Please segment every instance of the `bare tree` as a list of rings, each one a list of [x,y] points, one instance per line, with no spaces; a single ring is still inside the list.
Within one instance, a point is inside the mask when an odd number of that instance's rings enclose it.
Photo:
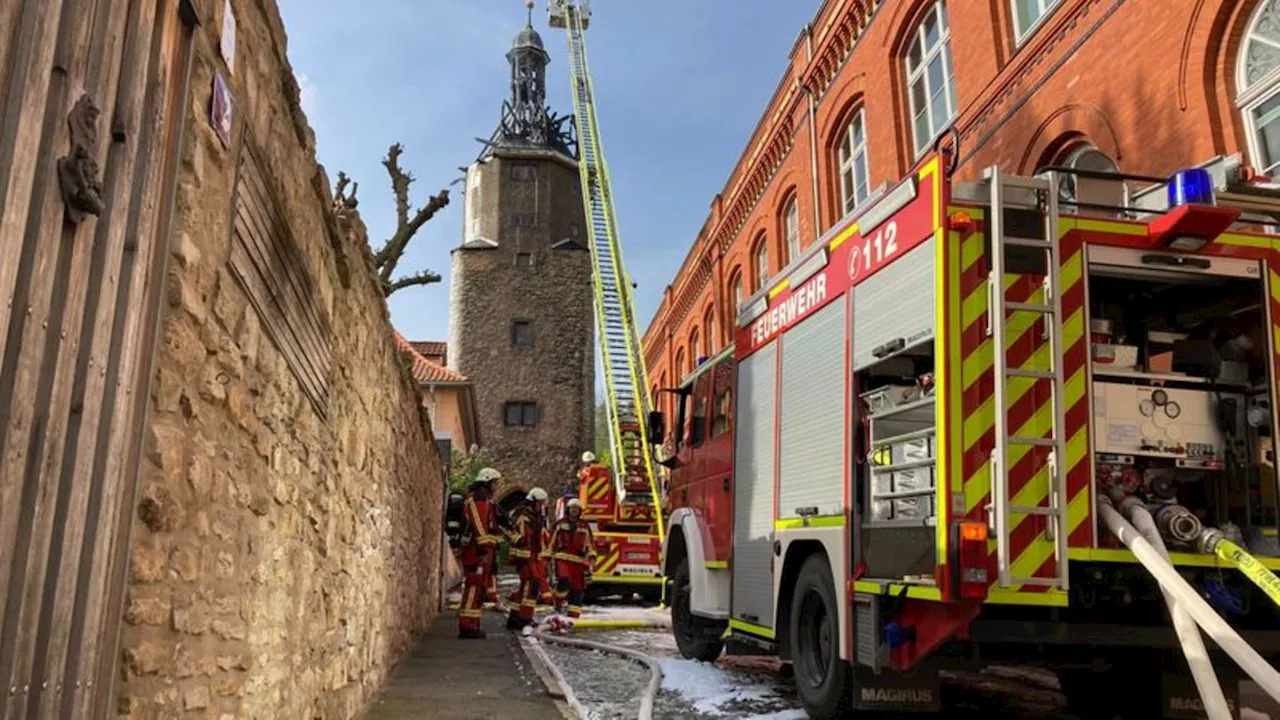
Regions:
[[[415,179],[412,174],[400,167],[399,158],[404,148],[399,142],[391,145],[382,163],[390,176],[396,207],[397,222],[395,231],[374,254],[374,262],[384,294],[388,296],[400,289],[412,286],[434,284],[442,279],[437,272],[427,270],[391,279],[409,243],[420,229],[438,212],[449,204],[449,192],[447,188],[430,197],[425,205],[413,211],[409,199],[409,189]],[[340,172],[335,190],[335,210],[340,214],[356,207],[358,183],[351,183],[346,174]],[[350,194],[345,193],[350,182],[351,187]]]

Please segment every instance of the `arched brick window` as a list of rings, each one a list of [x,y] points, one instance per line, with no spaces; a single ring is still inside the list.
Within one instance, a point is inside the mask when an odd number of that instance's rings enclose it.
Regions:
[[[679,349],[675,355],[675,381],[677,384],[681,382],[687,373],[685,354],[684,349]]]
[[[1257,5],[1247,27],[1237,62],[1237,97],[1248,131],[1249,152],[1255,166],[1263,175],[1270,175],[1280,167],[1280,0],[1265,0]]]
[[[924,14],[910,39],[904,63],[909,102],[914,149],[918,158],[953,120],[957,107],[949,28],[945,3],[941,0],[937,0]]]
[[[690,365],[690,370],[696,368],[701,351],[701,347],[699,341],[699,330],[695,327],[690,333],[688,343],[688,349]]]
[[[869,174],[865,127],[865,115],[862,107],[857,107],[851,111],[838,139],[837,156],[842,217],[852,213],[869,195]]]
[[[740,268],[732,271],[730,283],[731,300],[733,304],[731,310],[731,316],[736,317],[745,298],[744,285],[742,271]]]
[[[781,262],[784,267],[794,260],[799,256],[801,248],[799,228],[799,217],[797,197],[792,193],[785,202],[782,214],[782,228],[784,239],[784,250],[785,254]]]
[[[753,247],[752,258],[755,285],[753,292],[760,290],[767,285],[770,275],[768,249],[765,234],[761,233],[758,237]]]
[[[705,339],[704,346],[702,351],[704,355],[709,356],[713,355],[715,351],[719,349],[719,338],[716,331],[716,325],[715,314],[713,305],[709,305],[704,312],[703,321],[703,325],[705,329]]]

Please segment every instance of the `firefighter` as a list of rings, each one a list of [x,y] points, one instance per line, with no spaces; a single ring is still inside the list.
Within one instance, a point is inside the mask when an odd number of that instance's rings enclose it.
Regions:
[[[515,517],[513,529],[509,536],[511,540],[508,555],[519,574],[518,607],[511,608],[508,616],[507,629],[516,630],[532,624],[534,614],[543,582],[542,573],[537,570],[543,554],[544,529],[546,524],[545,505],[548,495],[542,488],[535,487],[530,490]]]
[[[496,507],[489,498],[491,484],[501,478],[501,474],[493,468],[483,468],[477,474],[467,494],[464,507],[465,525],[462,535],[462,549],[459,558],[464,570],[464,591],[459,610],[459,637],[467,639],[482,639],[486,635],[480,627],[483,600],[491,584],[492,563],[499,541]]]
[[[580,618],[585,586],[590,577],[595,554],[592,532],[587,522],[582,519],[581,502],[576,498],[568,501],[565,518],[557,523],[552,535],[551,548],[557,582],[556,595],[558,604],[567,602],[567,616],[572,619]]]
[[[571,484],[565,487],[561,497],[557,499],[555,507],[555,519],[557,523],[564,518],[566,513],[566,505],[568,501],[577,497],[578,493],[576,486]]]

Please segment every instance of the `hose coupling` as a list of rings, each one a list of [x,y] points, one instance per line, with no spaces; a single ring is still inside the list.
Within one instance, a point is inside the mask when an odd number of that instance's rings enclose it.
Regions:
[[[1180,505],[1172,504],[1158,506],[1155,510],[1154,520],[1159,531],[1166,539],[1181,545],[1191,545],[1201,538],[1203,526],[1200,520],[1186,508]]]

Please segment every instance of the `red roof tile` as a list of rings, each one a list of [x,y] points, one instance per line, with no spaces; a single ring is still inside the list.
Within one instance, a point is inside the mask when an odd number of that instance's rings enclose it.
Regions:
[[[428,359],[414,346],[419,344],[444,346],[444,342],[410,343],[398,332],[393,333],[398,350],[412,361],[412,374],[415,380],[420,383],[470,383],[469,379],[464,375]]]
[[[430,360],[440,363],[446,362],[447,356],[447,342],[443,341],[408,341],[414,350]]]

